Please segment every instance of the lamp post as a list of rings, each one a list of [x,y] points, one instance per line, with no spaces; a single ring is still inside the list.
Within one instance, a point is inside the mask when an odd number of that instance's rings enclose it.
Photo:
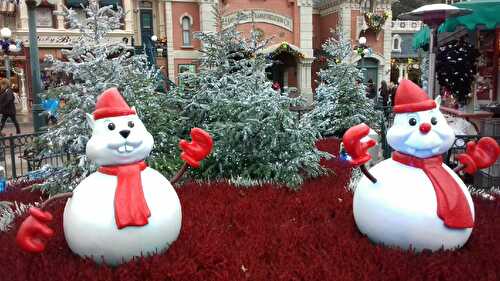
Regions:
[[[434,48],[437,47],[437,28],[445,21],[447,17],[454,17],[472,13],[472,10],[460,8],[445,4],[432,4],[430,5],[425,5],[407,13],[400,15],[400,18],[406,20],[420,20],[429,26],[430,30],[429,49],[429,60],[428,93],[429,97],[434,98],[435,74],[435,57]]]
[[[364,57],[370,55],[371,53],[371,47],[370,49],[367,45],[367,41],[366,37],[362,36],[358,39],[358,41],[359,45],[354,48],[354,49],[359,56],[360,54],[361,60],[361,68],[363,72],[363,76],[365,76],[364,61]]]
[[[153,52],[152,53],[152,59],[155,66],[156,66],[156,59],[157,49],[156,51],[158,38],[156,35],[153,35],[149,38],[151,39]]]
[[[4,56],[4,62],[6,73],[6,78],[10,81],[11,74],[10,59],[9,57],[10,53],[16,53],[20,51],[22,47],[21,46],[21,42],[19,41],[15,41],[11,39],[12,35],[12,31],[7,27],[5,27],[0,30],[0,35],[1,37],[0,42],[1,46],[0,51],[3,52]]]
[[[32,91],[33,103],[32,108],[34,132],[40,132],[45,125],[45,121],[40,114],[44,111],[41,105],[41,99],[39,95],[42,93],[43,89],[41,79],[40,65],[39,61],[38,38],[36,28],[36,7],[40,4],[42,0],[24,0],[27,6],[28,16],[29,42],[30,60],[32,84]],[[58,0],[43,0],[55,6]]]

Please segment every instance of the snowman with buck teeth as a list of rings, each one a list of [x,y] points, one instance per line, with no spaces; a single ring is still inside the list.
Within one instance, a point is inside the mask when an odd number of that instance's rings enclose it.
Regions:
[[[69,197],[64,210],[64,232],[67,243],[73,252],[83,257],[90,257],[98,263],[104,262],[111,265],[117,265],[138,256],[160,253],[168,248],[177,238],[180,231],[182,218],[180,201],[171,183],[155,170],[148,167],[144,161],[153,148],[153,138],[137,115],[134,108],[129,107],[115,87],[102,93],[96,103],[96,109],[92,115],[87,114],[87,120],[93,130],[86,147],[86,155],[99,166],[98,171],[85,178],[72,192],[56,196],[63,198]],[[46,224],[52,220],[52,214],[42,210],[47,201],[39,208],[31,208],[29,217],[22,223],[16,238],[18,245],[24,250],[30,252],[42,252],[45,248],[46,239],[53,235],[53,231]],[[182,171],[186,170],[188,164],[193,167],[198,167],[200,161],[208,155],[212,147],[212,141],[210,135],[202,130],[196,128],[191,131],[193,142],[180,141],[180,145],[183,150],[181,157],[186,163]],[[178,179],[182,172],[172,182]]]
[[[442,155],[452,147],[455,139],[454,133],[439,110],[439,99],[435,101],[428,98],[425,92],[409,80],[402,80],[396,92],[394,109],[395,114],[394,123],[387,133],[388,144],[395,150],[392,157],[381,162],[367,171],[363,164],[371,159],[366,150],[375,145],[375,141],[367,137],[370,129],[367,125],[361,124],[350,128],[342,138],[345,149],[352,159],[351,163],[355,166],[360,166],[365,175],[359,182],[356,188],[353,201],[354,218],[359,230],[374,242],[406,249],[422,250],[455,249],[463,246],[470,236],[474,225],[474,206],[469,192],[459,176],[442,162]],[[500,153],[500,148],[494,139],[486,137],[476,142],[468,142],[466,152],[456,157],[462,164],[459,168],[468,173],[491,166],[497,159]]]

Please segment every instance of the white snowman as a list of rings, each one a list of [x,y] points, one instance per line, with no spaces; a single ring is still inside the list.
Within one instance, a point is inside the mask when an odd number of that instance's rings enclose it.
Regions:
[[[96,109],[93,115],[87,114],[87,120],[93,130],[92,135],[87,144],[86,155],[100,166],[98,171],[85,178],[71,193],[65,194],[69,197],[64,210],[64,232],[67,243],[73,252],[83,257],[90,257],[98,263],[104,262],[111,265],[117,265],[138,256],[146,256],[164,251],[176,240],[180,231],[182,218],[180,201],[170,182],[154,169],[148,167],[144,161],[153,148],[153,138],[137,115],[134,108],[129,107],[115,87],[102,93],[96,103]],[[50,214],[37,208],[32,208],[28,217],[18,231],[17,242],[22,249],[32,252],[42,252],[45,248],[45,243],[39,238],[49,238],[54,232],[46,225],[52,218]],[[198,162],[209,154],[213,142],[207,133],[199,129],[192,129],[193,144],[181,140],[181,147],[184,151],[181,157],[192,166],[198,166]]]
[[[384,160],[367,171],[364,165],[371,157],[366,151],[375,144],[375,141],[367,137],[370,129],[367,125],[361,124],[349,129],[343,137],[343,145],[352,159],[351,163],[356,166],[360,165],[366,176],[361,179],[356,188],[353,201],[353,212],[355,221],[360,231],[376,243],[419,251],[424,249],[437,250],[441,248],[454,249],[463,246],[471,235],[474,223],[474,205],[467,188],[457,174],[442,162],[442,155],[450,149],[456,136],[438,108],[439,102],[428,98],[425,92],[409,80],[402,80],[396,93],[394,110],[395,114],[394,123],[387,133],[388,143],[395,151],[390,159]],[[458,156],[464,170],[469,173],[492,165],[500,153],[499,145],[492,138],[483,138],[476,143],[470,142],[465,153]]]

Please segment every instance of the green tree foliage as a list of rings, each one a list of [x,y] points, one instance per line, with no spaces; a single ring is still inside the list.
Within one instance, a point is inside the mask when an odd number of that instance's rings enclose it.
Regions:
[[[328,155],[315,149],[315,142],[319,132],[307,124],[299,122],[297,114],[291,111],[290,107],[304,101],[290,98],[273,90],[271,82],[266,79],[265,69],[269,66],[269,61],[261,51],[268,42],[258,43],[254,31],[250,39],[245,39],[236,29],[238,24],[214,33],[199,33],[196,38],[202,41],[202,55],[198,73],[185,73],[180,76],[183,86],[172,92],[173,103],[178,108],[183,121],[183,127],[186,131],[193,127],[200,127],[211,133],[214,139],[214,150],[210,157],[204,161],[201,168],[192,172],[200,180],[217,180],[227,179],[238,185],[249,186],[264,183],[273,183],[298,188],[305,178],[321,175],[326,171],[319,164],[320,157]],[[216,8],[215,12],[218,24],[221,25],[221,11]]]
[[[122,43],[113,43],[107,35],[111,31],[120,27],[123,14],[122,9],[113,10],[111,6],[99,7],[96,1],[92,1],[85,10],[88,16],[81,21],[72,9],[66,9],[63,13],[71,27],[80,30],[80,35],[72,44],[71,49],[62,51],[66,60],[57,60],[51,57],[48,61],[54,73],[61,73],[70,78],[66,83],[51,88],[44,94],[44,98],[65,98],[66,104],[60,111],[60,120],[58,124],[50,128],[38,138],[37,146],[39,146],[37,158],[43,158],[63,151],[72,155],[71,159],[65,162],[63,167],[51,169],[45,182],[37,187],[52,194],[72,189],[97,168],[85,155],[85,148],[91,132],[85,121],[85,114],[94,112],[96,98],[105,90],[112,87],[117,87],[131,106],[135,106],[139,115],[155,139],[156,145],[150,161],[166,170],[176,166],[174,156],[168,161],[161,156],[177,152],[175,146],[171,145],[176,137],[170,126],[171,121],[176,119],[172,115],[161,111],[167,102],[166,95],[154,92],[160,81],[158,71],[149,67],[145,56],[134,56],[132,50]]]
[[[363,80],[362,71],[355,66],[350,60],[353,54],[351,43],[340,33],[336,33],[321,46],[327,58],[327,64],[325,68],[321,69],[319,73],[320,83],[316,91],[315,107],[304,118],[316,127],[320,132],[322,136],[333,136],[342,137],[345,131],[351,127],[360,123],[364,123],[368,124],[373,128],[377,128],[377,122],[380,117],[379,112],[375,110],[373,102],[366,97],[365,93],[366,89],[365,85],[361,81]]]

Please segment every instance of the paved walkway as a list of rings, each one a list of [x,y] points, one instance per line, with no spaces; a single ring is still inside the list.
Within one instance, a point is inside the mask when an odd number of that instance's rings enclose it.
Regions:
[[[16,116],[16,117],[19,123],[21,131],[21,134],[33,133],[33,127],[32,114],[33,113],[29,112],[25,114],[20,114],[19,112]],[[1,133],[4,135],[11,135],[9,134],[15,135],[16,133],[15,127],[13,123],[8,118],[4,128]]]

